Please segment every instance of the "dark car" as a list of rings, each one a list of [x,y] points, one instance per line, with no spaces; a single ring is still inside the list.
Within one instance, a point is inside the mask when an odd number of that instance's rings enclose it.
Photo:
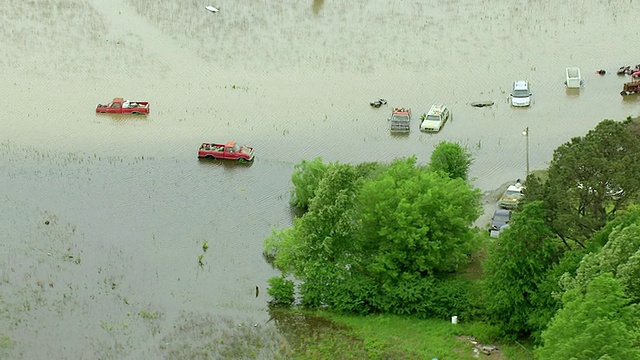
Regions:
[[[496,209],[491,219],[491,222],[489,230],[490,232],[495,231],[499,231],[502,226],[508,224],[510,220],[511,214],[511,210],[503,209]]]

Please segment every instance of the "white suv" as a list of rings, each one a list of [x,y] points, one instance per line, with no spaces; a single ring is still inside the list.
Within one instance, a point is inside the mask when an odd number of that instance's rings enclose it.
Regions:
[[[441,104],[435,104],[434,103],[427,114],[423,115],[422,120],[420,127],[420,131],[433,132],[438,132],[451,117],[451,112],[445,105]]]
[[[511,100],[511,105],[515,107],[525,107],[530,106],[531,102],[531,97],[532,95],[530,91],[528,81],[524,80],[519,80],[514,82],[513,89],[511,95],[510,94]]]

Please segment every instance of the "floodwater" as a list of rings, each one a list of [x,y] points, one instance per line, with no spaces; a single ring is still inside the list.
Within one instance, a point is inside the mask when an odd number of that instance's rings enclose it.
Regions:
[[[638,35],[637,22],[640,4],[631,0],[589,1],[380,1],[218,0],[219,13],[206,11],[202,2],[175,0],[50,0],[44,5],[37,1],[3,0],[0,4],[0,235],[0,344],[13,343],[0,352],[10,359],[205,358],[206,349],[213,357],[269,357],[283,347],[267,312],[266,280],[277,273],[262,259],[262,241],[273,229],[291,225],[293,216],[288,206],[291,171],[302,158],[347,162],[386,161],[415,154],[420,163],[426,163],[436,143],[447,139],[468,146],[475,159],[471,169],[474,185],[487,193],[525,174],[527,149],[523,129],[529,127],[529,162],[532,170],[546,167],[556,146],[584,134],[604,118],[620,120],[640,113],[640,99],[635,96],[623,97],[618,94],[627,78],[614,74],[620,66],[640,63],[630,39]],[[196,150],[201,142],[231,140],[256,147],[257,157],[253,165],[197,161]],[[94,106],[120,96],[151,103],[151,114],[145,118],[95,115]],[[437,101],[447,104],[455,117],[437,135],[418,132],[418,117]],[[410,136],[390,136],[386,119],[392,107],[411,107],[414,117]],[[531,108],[515,109],[507,103],[511,85],[517,78],[530,80],[534,100]],[[585,86],[575,93],[564,90],[564,68],[580,66]],[[390,102],[377,110],[368,104],[381,96]],[[469,102],[494,100],[493,107],[473,108]],[[609,71],[604,77],[594,73],[600,68]],[[253,347],[249,353],[232,352]]]

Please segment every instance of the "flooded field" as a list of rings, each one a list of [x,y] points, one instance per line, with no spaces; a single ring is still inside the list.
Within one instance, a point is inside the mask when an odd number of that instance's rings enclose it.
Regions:
[[[221,12],[210,13],[197,1],[101,0],[51,0],[45,8],[35,1],[4,0],[0,4],[0,68],[2,73],[0,135],[0,359],[92,359],[209,358],[269,358],[282,349],[282,338],[267,311],[266,280],[276,273],[262,258],[262,242],[272,229],[291,225],[292,213],[288,206],[291,170],[298,161],[319,156],[329,162],[385,161],[412,155],[425,164],[436,144],[446,139],[467,145],[475,157],[471,170],[474,185],[488,193],[526,173],[526,143],[521,131],[529,127],[529,157],[531,170],[545,168],[557,146],[588,131],[604,118],[620,120],[640,112],[640,97],[619,95],[625,77],[614,74],[620,66],[640,64],[640,59],[629,43],[640,5],[627,0],[506,3],[499,1],[240,1],[222,0],[214,4]],[[257,159],[250,165],[196,160],[199,143],[233,140],[256,147]],[[152,103],[149,117],[96,115],[93,107],[119,96]],[[438,101],[452,109],[453,119],[437,134],[419,133],[418,118]],[[414,117],[409,136],[390,136],[386,119],[393,107],[411,107]],[[511,85],[517,79],[529,79],[534,98],[531,108],[515,109],[507,103]],[[565,67],[580,66],[585,87],[573,93],[564,88]],[[389,104],[375,109],[368,103],[383,96]],[[493,107],[474,108],[470,102],[492,100]]]

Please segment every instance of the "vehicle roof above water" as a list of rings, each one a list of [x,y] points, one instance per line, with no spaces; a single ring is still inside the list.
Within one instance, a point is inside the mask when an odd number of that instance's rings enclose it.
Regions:
[[[514,82],[514,90],[527,90],[528,88],[528,81],[524,80],[518,80]]]
[[[394,108],[393,114],[396,115],[407,116],[409,113],[410,109],[406,108]]]
[[[446,108],[447,107],[443,104],[435,104],[433,105],[432,105],[429,111],[428,115],[438,115],[442,113]]]
[[[496,209],[494,213],[494,217],[497,216],[509,216],[511,212],[511,210],[503,209]]]
[[[522,189],[522,187],[519,187],[514,185],[510,185],[509,187],[508,185],[507,191],[509,191],[520,192]]]

